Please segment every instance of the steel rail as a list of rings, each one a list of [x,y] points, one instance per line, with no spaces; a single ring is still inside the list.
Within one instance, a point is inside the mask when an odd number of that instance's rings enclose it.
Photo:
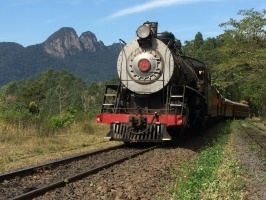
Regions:
[[[256,139],[255,137],[253,137],[255,136],[250,133],[249,132],[246,128],[247,127],[245,127],[241,124],[240,124],[242,128],[243,130],[244,128],[245,133],[254,141],[262,148],[265,150],[266,150],[266,145],[263,144]],[[253,125],[254,127],[259,129],[259,128]],[[259,133],[258,134],[259,136]]]
[[[262,128],[254,124],[255,123],[248,122],[249,124],[262,131],[264,131],[266,130]]]
[[[125,161],[138,156],[154,149],[158,147],[159,146],[154,146],[149,148],[148,148],[141,151],[137,153],[129,155],[117,160],[103,165],[95,168],[84,171],[76,175],[69,177],[63,179],[65,180],[58,181],[56,182],[41,188],[25,193],[16,197],[12,198],[12,200],[16,200],[31,199],[42,195],[49,191],[53,190],[57,188],[63,187],[70,183],[81,179],[85,177],[96,173],[100,171],[101,170],[108,168],[116,164],[119,164]]]
[[[2,174],[0,174],[0,183],[6,180],[9,180],[14,178],[18,176],[19,178],[31,175],[35,173],[41,172],[47,170],[45,169],[49,169],[50,170],[55,168],[62,164],[68,163],[86,158],[90,156],[98,154],[112,150],[118,149],[125,146],[123,143],[122,145],[118,145],[101,149],[95,150],[85,153],[75,155],[65,158],[53,161],[48,162],[23,169],[18,170]]]

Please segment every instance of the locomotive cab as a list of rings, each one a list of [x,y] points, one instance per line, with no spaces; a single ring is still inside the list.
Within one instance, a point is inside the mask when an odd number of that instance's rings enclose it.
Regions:
[[[208,85],[208,80],[207,75],[208,75],[206,67],[202,62],[196,59],[188,57],[190,63],[192,64],[193,68],[194,69],[198,79],[198,91],[203,94],[205,94],[206,88],[207,83]]]

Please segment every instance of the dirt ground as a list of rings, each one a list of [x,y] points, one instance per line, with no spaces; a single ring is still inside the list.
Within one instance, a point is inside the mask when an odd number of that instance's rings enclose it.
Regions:
[[[239,128],[235,129],[235,136],[234,143],[237,156],[242,165],[244,166],[247,171],[247,175],[248,179],[246,181],[246,193],[245,198],[249,200],[261,200],[266,199],[266,151],[255,143],[244,131],[245,130]],[[261,135],[260,140],[266,147],[266,122],[258,122],[254,124],[259,128],[259,133]],[[251,126],[249,130],[258,130],[257,128]]]

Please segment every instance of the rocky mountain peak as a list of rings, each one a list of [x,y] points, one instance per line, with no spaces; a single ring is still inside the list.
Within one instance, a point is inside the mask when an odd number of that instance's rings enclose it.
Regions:
[[[92,52],[95,52],[97,48],[98,44],[96,36],[92,32],[88,31],[83,33],[82,33],[80,37],[79,38],[81,44],[83,48],[84,49],[88,50]]]
[[[96,52],[98,48],[99,44],[98,44],[96,36],[91,32],[89,31],[82,33],[80,37],[79,37],[74,29],[69,27],[65,27],[60,29],[49,37],[48,38],[43,44],[45,52],[55,57],[63,58],[67,55],[73,55],[78,53],[82,51],[82,50],[86,50],[90,52]]]

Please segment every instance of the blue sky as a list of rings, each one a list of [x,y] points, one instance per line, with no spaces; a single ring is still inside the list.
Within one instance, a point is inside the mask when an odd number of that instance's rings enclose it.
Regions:
[[[159,32],[166,31],[172,32],[183,44],[185,40],[193,40],[197,32],[202,32],[204,40],[208,37],[215,37],[223,32],[223,28],[220,28],[218,25],[229,20],[230,18],[237,19],[241,17],[236,13],[242,9],[252,9],[261,12],[266,6],[266,0],[0,0],[0,42],[17,42],[25,47],[31,45],[42,43],[52,34],[63,27],[74,27],[79,37],[83,32],[90,31],[96,35],[97,39],[102,41],[107,46],[119,41],[120,38],[127,42],[136,38],[136,29],[146,21],[153,21],[158,22]]]

